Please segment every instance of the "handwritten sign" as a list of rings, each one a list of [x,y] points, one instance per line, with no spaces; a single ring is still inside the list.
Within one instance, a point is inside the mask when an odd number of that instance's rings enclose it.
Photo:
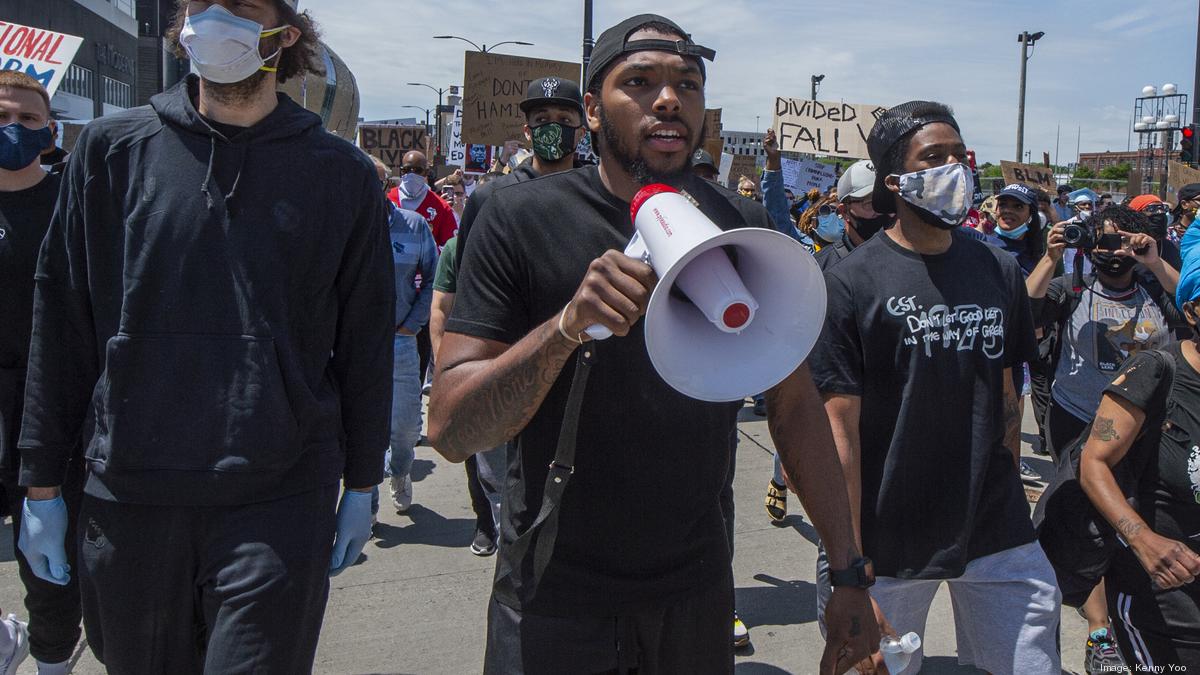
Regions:
[[[752,155],[732,155],[728,177],[727,187],[733,189],[737,189],[738,183],[742,176],[748,177],[757,184],[756,171],[756,158]]]
[[[540,78],[553,76],[578,83],[581,68],[578,63],[469,51],[465,55],[465,71],[462,138],[469,144],[503,145],[505,141],[523,139],[524,114],[519,108],[519,102],[525,98],[530,82]]]
[[[717,179],[719,184],[728,186],[731,169],[734,156],[730,153],[722,152],[718,161],[718,177]]]
[[[1043,189],[1053,195],[1057,188],[1057,182],[1055,178],[1053,169],[1040,165],[1024,164],[1003,160],[1001,164],[1002,174],[1006,184],[1020,183],[1030,187],[1035,187]]]
[[[428,137],[425,126],[364,125],[359,127],[359,147],[368,153],[378,158],[394,172],[398,171],[407,152],[414,150],[426,152]]]
[[[1193,183],[1200,183],[1200,171],[1175,160],[1170,160],[1168,164],[1168,200],[1176,204],[1178,191],[1184,186]]]
[[[28,74],[46,88],[49,95],[53,96],[66,74],[67,70],[83,41],[80,37],[8,22],[0,21],[0,70],[14,70]]]
[[[462,140],[462,106],[455,106],[453,114],[453,120],[449,126],[449,130],[447,148],[447,164],[460,167],[463,166],[466,158],[466,146]]]
[[[777,135],[781,150],[862,159],[869,158],[866,140],[876,121],[888,109],[874,105],[813,101],[805,99],[777,97],[775,103],[773,127]]]
[[[814,188],[824,192],[836,185],[837,177],[835,167],[814,161],[783,159],[782,164],[783,179],[785,187],[798,194]]]

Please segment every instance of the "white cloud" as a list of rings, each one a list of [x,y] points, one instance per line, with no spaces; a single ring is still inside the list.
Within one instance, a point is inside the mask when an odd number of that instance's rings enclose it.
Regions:
[[[1190,94],[1195,51],[1195,0],[1158,0],[1152,8],[1131,9],[1120,0],[945,0],[917,5],[845,0],[833,5],[761,0],[661,0],[650,10],[643,0],[610,0],[595,3],[594,35],[629,16],[651,10],[670,17],[719,54],[708,70],[707,105],[723,108],[723,123],[730,129],[751,130],[769,125],[773,98],[778,95],[808,96],[810,74],[826,74],[819,98],[891,105],[916,98],[933,98],[954,106],[967,140],[984,162],[1014,158],[1020,46],[1015,37],[1023,30],[1046,32],[1029,61],[1025,145],[1036,158],[1045,150],[1054,155],[1056,126],[1061,125],[1060,161],[1074,161],[1076,127],[1082,128],[1082,151],[1126,148],[1133,101],[1143,85],[1173,82]],[[433,35],[453,34],[490,45],[507,39],[534,42],[534,47],[503,46],[499,51],[578,62],[582,38],[582,1],[542,0],[503,4],[487,0],[445,0],[431,4],[389,0],[301,0],[323,25],[327,41],[352,69],[362,90],[364,118],[414,116],[403,104],[431,108],[437,103],[434,92],[404,83],[423,82],[439,87],[462,83],[464,42],[431,39]]]

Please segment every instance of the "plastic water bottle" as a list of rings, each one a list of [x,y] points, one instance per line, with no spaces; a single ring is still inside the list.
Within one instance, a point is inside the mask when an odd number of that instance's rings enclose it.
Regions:
[[[880,651],[890,675],[897,675],[905,670],[908,666],[914,653],[921,647],[921,639],[916,633],[910,632],[898,638],[884,635],[880,643]]]

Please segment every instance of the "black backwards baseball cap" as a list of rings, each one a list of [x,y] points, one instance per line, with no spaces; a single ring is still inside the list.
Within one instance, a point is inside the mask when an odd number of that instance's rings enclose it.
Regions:
[[[1200,197],[1200,183],[1189,183],[1180,188],[1177,193],[1177,203],[1180,202],[1194,200]]]
[[[556,77],[545,77],[530,81],[526,96],[519,104],[520,110],[527,114],[531,109],[540,105],[560,105],[577,109],[584,114],[582,96],[577,82]]]
[[[623,54],[641,51],[664,51],[678,53],[684,56],[695,57],[700,69],[702,78],[706,77],[703,60],[714,61],[716,53],[714,50],[694,43],[689,34],[672,21],[659,15],[651,14],[641,14],[627,19],[603,32],[595,43],[585,77],[585,90],[590,90],[609,65]],[[646,23],[660,23],[670,27],[685,37],[681,40],[655,39],[628,40],[629,35]]]
[[[887,110],[876,122],[867,139],[868,152],[876,170],[876,175],[872,198],[873,209],[878,213],[896,213],[893,194],[884,184],[885,178],[901,167],[889,166],[886,157],[889,151],[905,137],[932,123],[947,123],[962,134],[954,117],[937,112],[934,107],[939,105],[932,102],[916,100],[900,104]]]

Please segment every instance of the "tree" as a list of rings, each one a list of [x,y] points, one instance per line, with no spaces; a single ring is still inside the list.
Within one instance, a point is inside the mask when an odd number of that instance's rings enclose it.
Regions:
[[[1095,172],[1090,167],[1083,165],[1078,165],[1074,174],[1074,178],[1087,179],[1095,178],[1096,176]]]
[[[986,178],[999,178],[1004,175],[1000,166],[986,163],[980,167],[981,177]]]
[[[1110,180],[1127,180],[1132,169],[1130,163],[1120,163],[1120,164],[1109,166],[1102,169],[1099,175],[1100,178]]]

